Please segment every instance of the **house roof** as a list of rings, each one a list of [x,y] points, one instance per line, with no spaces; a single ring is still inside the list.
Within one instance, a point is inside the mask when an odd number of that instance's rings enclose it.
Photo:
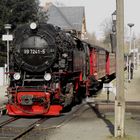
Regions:
[[[84,7],[57,7],[53,5],[50,5],[48,9],[47,16],[48,14],[48,20],[47,22],[51,24],[53,24],[62,28],[62,29],[69,30],[74,30],[72,29],[79,31],[83,30],[82,29],[82,27],[83,19],[85,15],[84,11]]]

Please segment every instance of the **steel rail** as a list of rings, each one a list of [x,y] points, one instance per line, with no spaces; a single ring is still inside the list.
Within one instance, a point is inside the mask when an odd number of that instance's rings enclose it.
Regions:
[[[15,117],[11,118],[1,123],[0,124],[0,128],[14,121],[20,119],[18,117]]]
[[[36,127],[37,127],[48,119],[49,118],[42,118],[40,119],[34,123],[30,125],[18,134],[9,140],[16,140],[20,138],[31,131]]]

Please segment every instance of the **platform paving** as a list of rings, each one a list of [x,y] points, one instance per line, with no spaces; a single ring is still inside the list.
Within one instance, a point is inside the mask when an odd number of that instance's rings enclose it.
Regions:
[[[128,74],[126,70],[124,73],[124,84],[125,100],[128,101],[140,101],[140,66],[135,70],[134,71],[134,78],[130,81],[132,82],[128,82]],[[114,101],[115,100],[116,88],[115,89],[116,85],[116,79],[111,82],[113,86],[113,88],[110,88],[110,92],[109,97],[110,101]],[[107,90],[108,89],[104,88],[100,91],[99,91],[101,94],[100,93],[96,99],[97,100],[102,100],[107,99]]]
[[[94,105],[92,104],[84,104],[86,105],[83,107],[83,111],[85,107],[85,111],[82,112],[73,119],[68,123],[59,128],[53,129],[48,133],[47,132],[46,140],[96,140],[115,140],[114,135],[114,113],[110,113],[107,115],[102,114],[94,109]],[[126,113],[125,122],[125,131],[126,137],[121,139],[122,138],[116,140],[140,140],[140,114],[135,115],[130,113]],[[127,74],[127,70],[125,73],[125,97],[126,101],[140,101],[140,66],[134,73],[134,79],[132,79],[130,83],[128,83]],[[88,99],[94,102],[94,100],[106,100],[106,89],[102,89],[99,95],[96,99],[94,98]],[[111,81],[113,82],[114,87],[110,93],[110,101],[114,101],[115,97],[115,92],[114,94],[115,88],[116,80]]]

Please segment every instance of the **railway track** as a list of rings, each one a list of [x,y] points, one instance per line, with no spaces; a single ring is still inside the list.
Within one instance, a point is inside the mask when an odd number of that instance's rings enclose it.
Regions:
[[[15,136],[10,139],[11,140],[16,140],[22,137],[31,131],[35,128],[37,127],[48,119],[49,118],[42,118],[40,119],[34,123],[25,128],[25,129]]]
[[[16,140],[22,137],[31,131],[36,127],[37,127],[49,118],[41,118],[34,121],[30,125],[30,122],[29,125],[23,127],[19,127],[19,124],[16,122],[21,122],[22,126],[25,122],[25,124],[28,124],[28,122],[31,120],[29,119],[20,118],[16,117],[11,117],[13,118],[10,118],[6,120],[1,122],[0,125],[0,140],[3,139],[12,140]],[[26,123],[25,121],[26,119]],[[17,123],[17,127],[16,125]]]
[[[16,117],[14,118],[10,118],[0,123],[0,140],[17,140],[19,139],[24,140],[28,140],[32,139],[37,140],[41,137],[43,137],[45,138],[49,130],[61,127],[63,126],[76,117],[80,116],[83,112],[91,107],[93,107],[96,114],[97,111],[102,114],[102,113],[104,114],[107,112],[114,112],[114,102],[99,101],[89,102],[87,103],[85,102],[77,107],[77,108],[68,113],[65,113],[58,117],[54,117],[48,118],[47,117],[43,118],[20,118]],[[140,109],[140,102],[126,102],[126,107],[129,107],[129,111],[130,113],[130,108],[133,113],[139,113],[140,113],[140,110],[138,112],[138,108]],[[89,107],[86,106],[90,105],[89,106]],[[25,124],[24,126],[22,125]],[[128,111],[128,108],[127,109]]]
[[[1,128],[6,125],[10,123],[19,119],[18,117],[13,117],[9,119],[5,121],[4,120],[1,124],[0,122],[0,128]]]
[[[64,125],[68,122],[75,117],[76,112],[79,112],[83,105],[79,105],[74,111],[68,113],[62,114],[62,115],[58,117],[54,117],[48,118],[49,117],[38,118],[34,120],[34,118],[17,118],[19,117],[13,118],[15,117],[10,118],[7,120],[1,122],[0,125],[0,140],[16,140],[20,139],[24,140],[29,139],[29,140],[33,138],[34,140],[38,140],[38,138],[40,138],[43,134],[45,137],[46,133],[46,129],[47,130],[58,128]],[[28,123],[31,121],[33,121],[32,123]],[[46,124],[43,124],[44,123]]]
[[[88,104],[93,106],[101,112],[103,113],[114,112],[115,104],[115,102],[114,101],[100,100],[92,100],[86,103],[88,103]],[[140,114],[140,101],[127,101],[125,102],[126,106],[125,104],[126,108],[126,112],[133,114]]]

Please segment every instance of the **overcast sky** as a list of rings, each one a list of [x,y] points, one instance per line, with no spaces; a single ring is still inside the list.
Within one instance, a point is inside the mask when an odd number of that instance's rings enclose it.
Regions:
[[[111,18],[111,14],[112,14],[116,7],[116,0],[40,0],[41,4],[42,5],[43,5],[48,1],[56,2],[57,1],[62,3],[66,6],[85,6],[86,20],[87,29],[89,33],[95,32],[98,37],[101,37],[102,35],[102,30],[101,25],[105,19]],[[133,28],[133,29],[137,35],[139,34],[140,36],[140,0],[124,0],[125,2],[125,26],[127,26],[127,23],[134,23],[135,25]]]

